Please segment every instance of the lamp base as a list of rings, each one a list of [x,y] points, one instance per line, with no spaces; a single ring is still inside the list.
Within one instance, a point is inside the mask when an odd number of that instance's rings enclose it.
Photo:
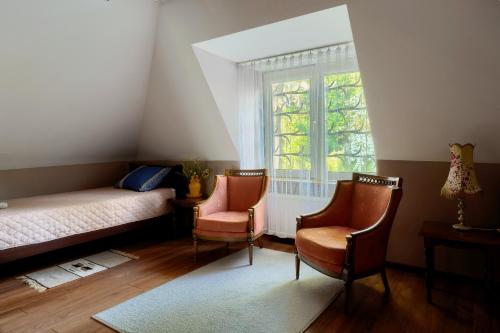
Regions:
[[[464,213],[465,205],[464,200],[462,197],[458,197],[458,222],[460,222],[451,226],[456,230],[464,231],[471,230],[472,228],[464,223],[465,219]]]
[[[467,231],[472,229],[471,227],[462,223],[452,224],[453,229],[463,231]]]

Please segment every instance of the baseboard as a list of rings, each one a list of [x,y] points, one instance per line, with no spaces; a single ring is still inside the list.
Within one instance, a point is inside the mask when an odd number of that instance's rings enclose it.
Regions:
[[[293,245],[295,242],[296,241],[292,238],[282,238],[275,235],[264,234],[263,237],[266,237],[269,241],[286,244]]]
[[[399,270],[404,271],[421,274],[425,274],[425,268],[423,267],[407,264],[400,263],[388,261],[386,263],[386,267]]]
[[[481,283],[484,281],[479,277],[470,276],[457,273],[443,271],[439,270],[435,270],[434,275],[438,277],[444,278],[449,280],[465,282],[476,283]],[[421,275],[425,275],[426,270],[425,267],[393,262],[386,262],[386,267],[402,271],[410,272],[415,273]]]

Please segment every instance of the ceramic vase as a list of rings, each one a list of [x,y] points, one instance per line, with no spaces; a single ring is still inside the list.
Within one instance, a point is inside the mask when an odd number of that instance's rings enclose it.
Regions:
[[[201,197],[201,185],[200,180],[198,176],[192,176],[190,180],[189,187],[189,192],[187,196],[190,198],[197,198]]]

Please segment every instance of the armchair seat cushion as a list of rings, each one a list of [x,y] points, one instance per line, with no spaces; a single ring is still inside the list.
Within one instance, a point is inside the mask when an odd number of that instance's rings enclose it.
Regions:
[[[244,212],[230,211],[224,211],[211,214],[198,218],[197,223],[197,229],[202,230],[217,232],[223,232],[236,233],[241,232],[246,233],[248,229],[249,213],[245,211]]]
[[[297,232],[295,241],[298,253],[304,259],[315,265],[330,271],[341,272],[345,261],[347,243],[346,236],[358,230],[352,228],[340,226],[331,226],[327,227],[307,228],[301,229]]]

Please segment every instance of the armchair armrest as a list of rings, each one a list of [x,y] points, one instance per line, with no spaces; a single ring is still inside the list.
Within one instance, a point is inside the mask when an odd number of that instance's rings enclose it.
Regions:
[[[265,176],[265,181],[261,195],[261,196],[258,202],[250,208],[248,209],[250,220],[249,227],[249,231],[255,233],[253,234],[258,234],[264,231],[265,224],[267,196],[270,181],[268,176]]]
[[[353,186],[353,181],[338,181],[336,188],[335,193],[332,199],[325,208],[318,212],[297,217],[297,231],[302,228],[309,228],[331,226],[335,225],[338,226],[344,226],[348,224],[351,212],[351,202]]]
[[[217,175],[214,189],[208,199],[200,203],[194,207],[195,217],[195,224],[196,222],[196,218],[227,210],[227,177],[223,176]]]
[[[347,236],[346,267],[355,274],[359,274],[370,273],[382,268],[385,263],[388,241],[392,225],[403,191],[399,188],[392,191],[390,200],[388,204],[387,209],[375,224],[365,229],[354,232]]]

